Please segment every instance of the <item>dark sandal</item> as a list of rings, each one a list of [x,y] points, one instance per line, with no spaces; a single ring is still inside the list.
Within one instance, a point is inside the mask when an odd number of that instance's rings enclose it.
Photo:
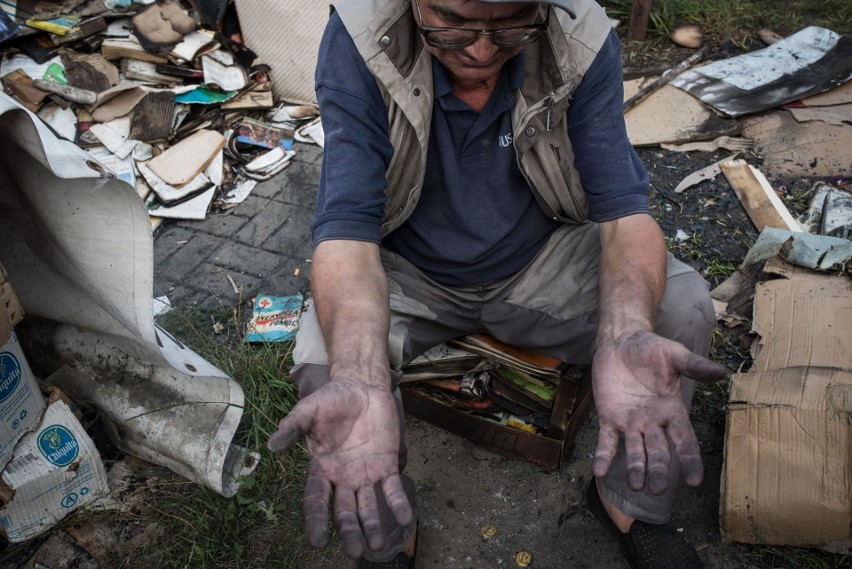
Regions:
[[[414,569],[417,555],[417,547],[419,540],[419,523],[416,530],[417,534],[415,538],[414,557],[409,557],[403,552],[398,553],[395,557],[388,561],[384,562],[379,562],[371,561],[361,558],[358,563],[357,569]]]
[[[599,521],[619,542],[623,555],[632,569],[701,569],[703,566],[693,547],[688,544],[679,533],[667,525],[650,524],[637,520],[633,522],[627,534],[621,533],[606,511],[597,490],[596,479],[593,479],[586,492],[587,506]]]

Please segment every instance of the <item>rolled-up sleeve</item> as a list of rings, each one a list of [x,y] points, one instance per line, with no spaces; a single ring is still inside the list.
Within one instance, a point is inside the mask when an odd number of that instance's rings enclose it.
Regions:
[[[638,213],[647,213],[649,209],[649,181],[648,174],[628,139],[623,114],[623,90],[620,45],[615,33],[611,32],[574,94],[574,98],[568,114],[568,129],[575,155],[575,166],[579,173],[589,204],[589,217],[592,221],[603,222]]]
[[[328,23],[321,42],[316,73],[316,91],[325,138],[320,184],[316,211],[311,227],[313,246],[328,239],[347,239],[379,243],[385,198],[386,179],[385,172],[394,151],[389,140],[386,109],[377,85],[338,15],[333,13]]]

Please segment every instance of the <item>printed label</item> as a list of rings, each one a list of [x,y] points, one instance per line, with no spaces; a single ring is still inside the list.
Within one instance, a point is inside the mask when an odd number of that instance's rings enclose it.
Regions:
[[[10,353],[6,352],[0,354],[0,404],[10,397],[20,383],[22,372],[20,364],[17,358]]]
[[[65,427],[61,425],[53,425],[39,432],[37,439],[37,445],[43,456],[51,463],[57,466],[63,467],[72,463],[77,457],[79,453],[79,446],[78,442],[72,433]]]

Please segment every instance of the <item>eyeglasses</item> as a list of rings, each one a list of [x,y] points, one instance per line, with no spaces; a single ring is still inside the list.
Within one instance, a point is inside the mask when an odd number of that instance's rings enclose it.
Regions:
[[[415,0],[420,23],[418,27],[428,45],[441,49],[457,49],[466,47],[475,43],[480,36],[489,38],[494,45],[503,48],[512,48],[535,42],[548,27],[550,12],[548,7],[544,22],[493,30],[480,30],[460,28],[424,26],[419,0]]]

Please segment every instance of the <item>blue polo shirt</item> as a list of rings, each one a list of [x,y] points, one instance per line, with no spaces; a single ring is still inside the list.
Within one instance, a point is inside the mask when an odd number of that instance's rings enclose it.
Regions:
[[[434,105],[424,185],[419,202],[407,221],[383,240],[380,235],[386,188],[385,172],[394,153],[388,137],[387,111],[376,83],[336,13],[330,18],[321,44],[316,75],[316,87],[325,133],[325,147],[316,215],[311,228],[314,245],[329,239],[349,239],[375,242],[397,252],[438,282],[452,286],[476,284],[505,278],[523,268],[535,256],[559,224],[545,216],[518,167],[514,148],[511,142],[513,93],[524,85],[524,52],[505,64],[493,94],[480,113],[454,96],[446,69],[433,57]],[[600,222],[648,210],[648,176],[627,139],[621,107],[623,99],[619,43],[612,33],[576,91],[568,118],[568,127],[575,153],[575,162],[590,204],[590,219]]]

